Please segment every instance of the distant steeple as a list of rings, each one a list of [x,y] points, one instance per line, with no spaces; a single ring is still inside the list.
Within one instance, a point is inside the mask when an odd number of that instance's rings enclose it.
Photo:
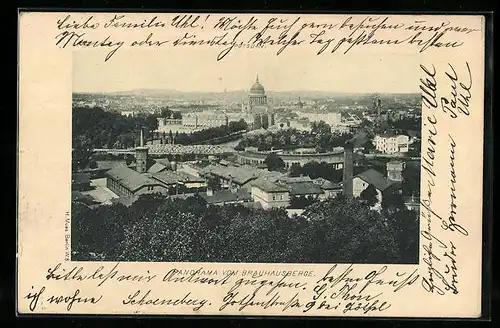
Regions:
[[[256,82],[259,82],[258,73],[256,77]]]

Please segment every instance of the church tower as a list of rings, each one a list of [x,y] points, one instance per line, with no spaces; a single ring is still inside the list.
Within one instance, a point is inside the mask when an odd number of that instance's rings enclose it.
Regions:
[[[144,144],[143,131],[141,128],[140,135],[140,146],[135,148],[136,167],[136,171],[140,173],[144,173],[147,171],[148,151],[148,147],[145,147]]]

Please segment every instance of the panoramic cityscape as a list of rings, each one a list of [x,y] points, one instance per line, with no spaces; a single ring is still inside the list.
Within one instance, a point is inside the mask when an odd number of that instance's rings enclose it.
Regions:
[[[257,73],[249,78],[248,89],[240,91],[186,92],[163,89],[143,89],[104,93],[73,92],[72,219],[72,258],[76,260],[260,262],[307,262],[418,263],[421,110],[419,93],[340,93],[320,91],[275,92],[266,90],[264,80]]]

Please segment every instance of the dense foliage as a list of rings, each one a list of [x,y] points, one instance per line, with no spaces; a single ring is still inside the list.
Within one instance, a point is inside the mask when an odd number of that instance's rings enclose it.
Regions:
[[[72,128],[73,142],[83,138],[91,144],[95,148],[110,148],[122,146],[125,147],[130,147],[134,145],[134,141],[138,140],[140,135],[140,130],[143,129],[145,134],[149,133],[158,128],[158,122],[155,115],[139,114],[133,116],[124,116],[115,112],[105,111],[99,108],[82,108],[74,107],[72,114]]]
[[[343,147],[346,141],[354,136],[350,134],[341,134],[322,131],[313,132],[299,131],[293,128],[258,134],[247,135],[239,142],[238,149],[246,147],[256,147],[262,151],[268,151],[272,149],[285,149],[308,148],[316,148],[317,151],[322,152],[327,152],[336,147]]]
[[[421,121],[420,119],[408,118],[403,118],[405,119],[397,120],[393,120],[389,121],[391,128],[403,133],[409,131],[420,131],[421,129]]]
[[[264,163],[269,171],[279,171],[285,167],[285,163],[281,157],[275,153],[269,153],[266,157]]]
[[[376,204],[377,202],[377,192],[375,188],[371,183],[366,189],[361,192],[360,197],[362,199],[366,201],[369,206],[372,206]]]
[[[331,163],[312,161],[307,163],[302,166],[295,163],[291,165],[289,174],[291,177],[308,176],[312,179],[323,178],[330,181],[334,182],[338,182],[342,181],[343,171],[342,169],[335,169]]]
[[[379,263],[415,263],[418,259],[418,215],[403,208],[380,212],[372,211],[363,200],[338,198],[311,204],[301,216],[288,216],[285,210],[281,209],[267,211],[247,208],[241,205],[207,206],[199,196],[186,199],[170,199],[157,195],[147,195],[142,197],[128,208],[119,204],[100,206],[92,209],[81,203],[72,203],[72,260],[139,261],[210,261],[233,262],[330,262]]]
[[[419,196],[420,192],[420,174],[421,170],[420,161],[408,161],[402,173],[403,179],[402,186],[402,190],[403,196]]]
[[[229,141],[231,135],[235,135],[235,137],[239,137],[239,133],[246,131],[248,128],[248,124],[243,120],[238,121],[231,121],[226,125],[222,125],[217,127],[213,127],[190,133],[176,133],[173,137],[174,143],[182,145],[201,144],[205,143],[216,144],[221,142],[225,142]],[[172,138],[172,134],[173,133],[169,132],[169,138]]]
[[[140,130],[143,129],[146,139],[158,126],[157,116],[144,114],[139,114],[135,116],[124,116],[119,113],[106,111],[100,108],[84,108],[74,107],[72,110],[72,127],[73,169],[84,168],[88,163],[92,150],[96,148],[128,148],[138,144],[140,136]]]
[[[166,108],[162,108],[160,113],[160,117],[170,119],[182,119],[182,113],[179,111],[170,110],[167,106]]]

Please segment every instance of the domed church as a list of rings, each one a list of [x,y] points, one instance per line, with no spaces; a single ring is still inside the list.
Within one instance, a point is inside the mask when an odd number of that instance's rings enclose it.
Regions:
[[[242,111],[251,115],[253,115],[254,119],[253,128],[267,127],[275,124],[275,116],[268,103],[267,95],[263,86],[259,81],[258,74],[254,83],[251,87],[248,96],[248,100],[242,103]]]
[[[255,82],[252,86],[249,93],[249,105],[252,106],[256,106],[267,105],[267,98],[264,87],[262,85],[259,81],[258,74]]]
[[[242,103],[242,108],[243,112],[246,112],[254,114],[258,114],[267,113],[271,111],[269,106],[267,97],[264,86],[261,84],[257,75],[256,79],[254,83],[251,87],[248,96],[248,100]]]

